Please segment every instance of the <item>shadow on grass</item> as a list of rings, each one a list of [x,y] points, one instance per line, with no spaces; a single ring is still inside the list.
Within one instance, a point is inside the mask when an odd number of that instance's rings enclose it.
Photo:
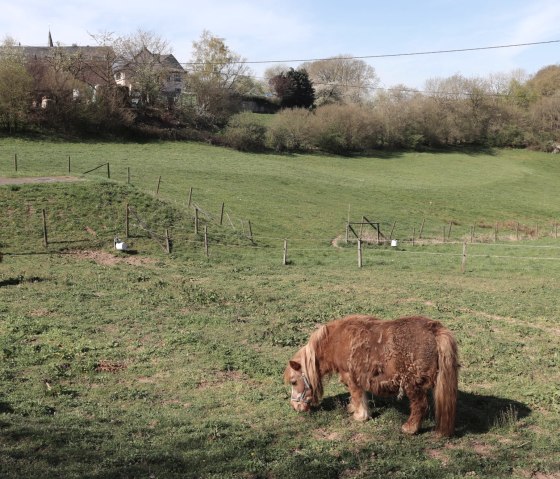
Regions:
[[[507,425],[508,422],[513,422],[525,418],[531,413],[531,409],[526,405],[517,401],[501,397],[468,393],[460,391],[458,397],[455,436],[460,437],[468,433],[481,434],[489,432],[492,428]],[[408,399],[398,400],[394,398],[381,398],[373,396],[371,399],[377,409],[395,409],[404,416],[408,416],[410,412]],[[341,407],[346,407],[350,399],[349,393],[325,398],[319,408],[326,411],[331,411]],[[430,416],[433,418],[433,404]],[[423,427],[422,432],[427,431]]]
[[[9,464],[5,478],[34,477],[78,477],[92,479],[130,478],[135,477],[176,478],[225,477],[340,477],[347,468],[358,467],[348,455],[351,465],[341,462],[339,456],[327,454],[317,461],[315,449],[301,445],[305,416],[292,420],[278,422],[273,429],[263,429],[234,420],[195,419],[192,423],[184,418],[159,430],[151,428],[148,422],[131,425],[113,418],[94,417],[89,419],[72,418],[68,421],[62,421],[53,415],[40,417],[14,415],[10,405],[0,400],[0,441],[3,446],[0,450],[0,471]],[[522,403],[504,398],[460,392],[459,396],[456,435],[460,437],[468,433],[486,433],[501,422],[507,411],[515,411],[514,417],[518,420],[530,414],[531,410]],[[419,463],[415,450],[405,448],[398,456],[387,456],[387,460],[374,464],[379,469],[377,477],[386,477],[397,468],[416,474],[408,477],[442,477],[428,465]],[[381,414],[392,409],[406,417],[409,411],[407,400],[375,398],[375,414]],[[347,393],[325,398],[319,409],[330,411],[345,407],[350,397]],[[366,442],[360,448],[352,447],[351,456],[369,457],[377,445]],[[400,424],[389,443],[396,447],[400,444]],[[380,447],[375,454],[387,454],[386,450]],[[433,427],[426,426],[421,433],[432,431]],[[290,451],[292,447],[298,447],[298,455]],[[401,462],[404,453],[408,462]]]
[[[10,278],[0,281],[0,288],[8,286],[17,286],[26,283],[37,283],[42,282],[47,280],[39,277],[31,277],[27,278],[22,276],[15,278]]]

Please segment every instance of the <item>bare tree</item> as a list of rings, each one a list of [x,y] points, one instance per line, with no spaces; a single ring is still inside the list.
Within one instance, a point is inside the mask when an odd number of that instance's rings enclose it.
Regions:
[[[216,36],[207,30],[204,30],[199,40],[193,42],[193,50],[191,60],[189,64],[189,72],[192,78],[201,83],[210,83],[222,89],[234,91],[240,79],[250,75],[250,68],[244,63],[246,60],[227,46],[224,39]]]
[[[215,125],[224,123],[230,115],[236,112],[239,104],[236,100],[236,96],[250,93],[255,86],[254,82],[250,81],[250,70],[241,56],[230,49],[225,43],[224,39],[216,36],[204,29],[199,40],[193,42],[193,49],[191,59],[188,66],[188,89],[194,97],[195,109],[195,115],[206,125]]]
[[[317,105],[332,103],[362,103],[371,98],[373,89],[378,85],[379,81],[374,68],[362,60],[353,58],[349,55],[339,55],[331,58],[304,63],[300,66],[307,71],[316,91],[316,101]]]
[[[165,63],[171,54],[171,49],[167,41],[155,33],[139,29],[134,34],[114,38],[111,45],[116,55],[115,64],[113,68],[117,77],[126,77],[124,84],[130,88],[131,92],[137,93],[145,104],[154,104],[160,96],[166,80],[174,66],[180,67],[180,65],[169,65]]]

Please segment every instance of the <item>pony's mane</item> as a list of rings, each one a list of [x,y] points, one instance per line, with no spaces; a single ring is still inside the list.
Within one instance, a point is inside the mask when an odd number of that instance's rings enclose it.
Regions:
[[[319,403],[323,395],[323,387],[322,380],[317,359],[317,354],[322,342],[328,337],[328,330],[326,325],[323,325],[312,333],[308,342],[298,353],[300,357],[303,369],[309,381],[313,391],[313,403],[315,404]]]

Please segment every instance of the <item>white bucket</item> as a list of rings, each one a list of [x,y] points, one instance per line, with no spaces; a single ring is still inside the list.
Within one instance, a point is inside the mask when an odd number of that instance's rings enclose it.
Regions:
[[[397,247],[398,243],[398,241],[394,239],[392,240],[391,241],[391,247]]]

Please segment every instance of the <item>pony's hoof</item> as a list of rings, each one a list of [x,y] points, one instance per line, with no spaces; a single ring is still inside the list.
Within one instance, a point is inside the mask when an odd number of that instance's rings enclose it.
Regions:
[[[419,429],[419,427],[406,423],[401,427],[401,431],[406,434],[411,435],[413,435],[417,433]]]
[[[367,412],[364,412],[360,413],[355,413],[353,414],[353,418],[357,421],[364,422],[370,419],[371,418],[369,414]]]

